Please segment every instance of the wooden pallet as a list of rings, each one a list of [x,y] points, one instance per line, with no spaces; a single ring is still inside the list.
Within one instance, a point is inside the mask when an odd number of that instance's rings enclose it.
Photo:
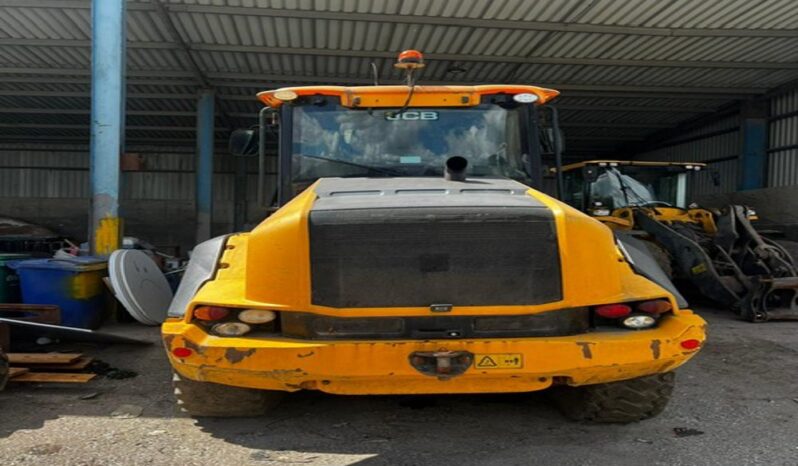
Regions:
[[[79,353],[7,353],[10,365],[9,380],[13,382],[20,382],[39,383],[43,382],[60,383],[85,383],[95,378],[97,374],[66,372],[85,369],[94,360]],[[59,371],[57,372],[44,372],[46,371]]]
[[[58,383],[85,383],[96,377],[96,374],[72,373],[56,373],[34,372],[27,372],[10,378],[10,382],[34,382],[39,383],[43,382]]]
[[[8,358],[10,365],[19,365],[23,366],[37,364],[73,364],[83,356],[79,353],[7,353]]]

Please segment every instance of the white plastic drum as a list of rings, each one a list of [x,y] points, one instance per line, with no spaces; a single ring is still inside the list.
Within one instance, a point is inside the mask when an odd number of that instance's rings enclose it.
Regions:
[[[142,324],[155,326],[161,324],[165,320],[168,308],[173,297],[173,293],[164,275],[150,257],[140,250],[116,250],[109,258],[109,277],[117,298],[131,315]]]

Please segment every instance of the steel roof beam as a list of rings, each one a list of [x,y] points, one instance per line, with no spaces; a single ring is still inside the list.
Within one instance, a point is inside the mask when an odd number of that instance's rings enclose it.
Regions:
[[[427,53],[424,57],[429,60],[486,63],[542,64],[553,65],[575,65],[647,67],[688,68],[790,70],[798,70],[798,62],[751,62],[694,60],[648,60],[606,59],[583,57],[529,57],[461,54],[443,54]],[[128,42],[127,46],[131,49],[149,49],[180,50],[188,56],[191,67],[198,79],[207,85],[205,78],[192,54],[197,52],[255,53],[334,57],[349,57],[371,59],[394,59],[396,54],[391,51],[340,50],[331,49],[212,44],[185,44],[175,29],[173,33],[179,42]],[[86,47],[90,47],[90,41],[83,40],[1,38],[0,46]]]
[[[605,111],[660,113],[664,112],[675,113],[713,113],[717,108],[709,106],[672,107],[663,105],[655,106],[644,106],[604,105],[588,105],[582,104],[576,105],[555,103],[556,107],[561,110]]]
[[[783,29],[726,29],[698,28],[661,28],[552,22],[471,18],[438,17],[395,14],[381,14],[350,12],[341,12],[245,7],[170,4],[168,10],[178,12],[203,13],[313,19],[320,19],[430,25],[483,28],[491,28],[538,31],[613,34],[676,37],[776,37],[795,38],[795,30]]]
[[[0,113],[13,114],[49,114],[72,115],[90,115],[90,109],[74,109],[52,108],[24,108],[0,107]],[[131,110],[127,109],[126,114],[129,116],[162,116],[185,117],[195,117],[197,112],[191,111],[165,111],[155,110],[151,111]],[[239,114],[230,114],[233,115],[241,115]]]
[[[4,135],[0,132],[0,143],[8,141],[19,142],[24,142],[49,141],[47,142],[57,141],[72,142],[79,141],[89,143],[89,135],[83,136],[38,135]],[[165,138],[157,137],[137,137],[133,138],[125,137],[126,146],[130,143],[146,143],[150,144],[167,143],[183,143],[194,146],[196,143],[196,138]],[[30,141],[33,137],[37,141]]]
[[[4,90],[0,89],[0,96],[46,97],[74,97],[89,98],[91,95],[89,91],[45,91],[23,90]],[[197,95],[193,94],[163,93],[129,93],[125,96],[129,98],[154,99],[195,99]],[[249,100],[255,100],[254,96],[246,99]]]
[[[562,122],[561,126],[569,128],[633,128],[640,129],[670,128],[674,125],[655,123],[632,123],[601,121],[566,121]],[[24,123],[0,123],[0,128],[22,128],[45,129],[88,129],[89,125],[81,124],[64,124],[60,123],[54,124]],[[127,126],[127,129],[134,130],[171,131],[196,131],[196,127],[192,125],[185,126]],[[88,115],[88,112],[82,110],[72,111],[45,111],[48,109],[36,109],[35,114],[61,114]],[[157,112],[137,111],[135,115],[150,116],[165,116],[166,112]],[[242,118],[256,117],[256,114],[236,113],[235,116]],[[0,113],[34,113],[32,112],[19,112],[15,111],[7,112],[0,108]],[[182,112],[184,116],[195,116],[193,112]],[[225,131],[225,128],[219,127],[215,131]],[[131,116],[131,111],[126,113]]]
[[[769,88],[759,87],[700,87],[678,86],[653,86],[620,84],[606,85],[559,83],[535,83],[535,85],[552,88],[563,91],[614,92],[624,91],[618,94],[647,93],[658,93],[673,94],[681,99],[685,94],[727,94],[723,96],[710,96],[714,99],[727,98],[742,98],[746,95],[755,95],[767,92]],[[373,84],[373,78],[365,77],[294,76],[274,74],[253,74],[224,72],[222,73],[208,73],[208,77],[212,80],[226,80],[215,83],[220,86],[233,87],[251,87],[266,90],[268,85],[277,83],[288,85],[302,83],[367,85]],[[430,80],[422,78],[422,84],[451,84],[452,80]],[[485,82],[467,81],[459,81],[458,84],[468,85],[473,84],[481,84]],[[401,80],[383,80],[383,84],[400,84]],[[252,80],[250,81],[228,81],[233,79]]]
[[[208,79],[205,73],[201,67],[188,44],[184,41],[172,19],[162,0],[151,0],[151,4],[155,9],[158,16],[167,28],[167,31],[173,42],[168,44],[173,47],[177,47],[184,55],[188,63],[191,70],[204,89],[200,93],[200,100],[207,99],[203,96],[210,95],[211,102],[204,104],[213,110],[216,97],[216,92],[208,94],[208,90],[213,88]],[[221,103],[218,107],[218,112],[221,119],[231,132],[236,128]],[[211,154],[213,144],[211,136],[211,141],[209,148]],[[202,111],[198,113],[202,116]],[[211,116],[211,122],[214,116]]]
[[[0,129],[7,128],[11,128],[54,129],[87,130],[91,126],[87,124],[48,124],[26,123],[0,123]],[[187,131],[194,132],[198,129],[194,126],[133,126],[128,125],[125,129],[128,130],[153,131],[178,131],[183,132]],[[216,127],[215,131],[220,132],[227,131],[227,128],[221,127]]]
[[[654,86],[606,85],[541,83],[540,85],[566,91],[568,96],[591,97],[667,98],[692,99],[741,99],[765,93],[767,88],[725,88],[703,87]],[[262,82],[244,83],[237,83],[221,81],[212,81],[216,87],[245,87],[260,90],[272,89],[286,85],[298,85],[302,82],[327,83],[338,84],[345,82],[352,84],[362,84],[367,80],[363,78],[346,78],[340,79],[328,78],[296,77],[291,84],[291,77],[279,76],[265,76]],[[89,93],[78,91],[0,90],[0,96],[51,96],[80,97],[87,96]],[[143,93],[129,93],[127,97],[180,99],[195,98],[195,94]],[[218,97],[227,100],[256,100],[256,96],[222,95]],[[448,81],[436,81],[428,80],[427,84],[452,84]],[[147,84],[142,82],[137,84]]]
[[[0,67],[0,74],[35,74],[40,75],[73,76],[90,76],[90,69],[86,68],[51,68],[7,67]],[[126,74],[128,78],[132,77],[143,78],[152,78],[154,74],[159,78],[190,78],[194,77],[193,73],[187,71],[175,70],[127,70]]]
[[[602,122],[598,121],[594,122],[581,122],[569,121],[565,119],[562,119],[560,125],[564,127],[581,128],[625,128],[638,129],[643,128],[647,129],[668,128],[674,127],[670,124],[652,123],[637,123],[615,122]]]
[[[795,38],[795,31],[790,29],[693,28],[668,28],[587,24],[534,21],[422,16],[402,14],[385,14],[284,9],[248,7],[177,4],[170,4],[165,7],[170,11],[179,12],[200,13],[309,19],[322,19],[346,21],[357,21],[462,27],[491,28],[553,32],[591,33],[676,37],[774,37]],[[88,1],[74,0],[4,0],[3,5],[8,7],[89,9]],[[128,11],[154,11],[154,5],[143,3],[131,3],[128,7]]]

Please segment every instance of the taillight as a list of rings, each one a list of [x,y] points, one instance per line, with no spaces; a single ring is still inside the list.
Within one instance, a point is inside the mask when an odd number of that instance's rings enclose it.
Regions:
[[[661,314],[669,311],[673,308],[670,302],[666,300],[653,300],[651,301],[647,301],[637,304],[637,310],[647,313],[652,314]]]
[[[653,316],[649,315],[637,314],[624,318],[621,322],[622,326],[631,329],[636,330],[640,330],[650,328],[656,326],[656,320]]]
[[[701,346],[701,342],[699,340],[695,339],[687,339],[689,340],[684,340],[680,342],[680,346],[685,349],[688,350],[693,350],[698,348]]]
[[[598,316],[609,319],[614,319],[626,316],[630,314],[632,310],[630,306],[622,304],[610,304],[606,305],[602,305],[595,308],[595,312]]]
[[[227,322],[223,323],[214,324],[211,328],[211,332],[217,335],[227,337],[241,336],[251,331],[251,327],[245,323],[237,322]]]
[[[276,319],[277,315],[273,310],[246,309],[238,313],[238,319],[243,322],[249,324],[263,324],[271,322]]]
[[[176,357],[179,358],[186,358],[192,355],[193,351],[189,348],[183,347],[177,347],[172,350],[172,354]]]
[[[208,321],[214,321],[223,319],[229,315],[230,310],[226,308],[215,306],[201,306],[194,309],[194,317],[201,320]]]

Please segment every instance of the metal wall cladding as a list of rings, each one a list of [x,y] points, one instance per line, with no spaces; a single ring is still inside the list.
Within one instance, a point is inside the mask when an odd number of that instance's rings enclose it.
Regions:
[[[0,147],[0,198],[46,198],[85,199],[90,197],[89,156],[85,146],[77,146],[70,150],[64,150],[62,146],[51,146],[52,150],[42,151],[43,145],[23,145]],[[169,153],[145,153],[143,171],[122,171],[122,199],[137,200],[193,200],[195,191],[195,154],[176,152]],[[214,200],[220,202],[233,202],[236,182],[234,174],[236,158],[226,155],[217,155],[215,159],[214,190]],[[256,160],[250,158],[247,162],[247,200],[254,201],[256,197]],[[272,193],[275,185],[275,177],[269,174],[266,185],[266,193]]]
[[[773,187],[798,185],[798,113],[798,91],[792,91],[773,98],[771,102],[771,114],[772,118],[769,125],[768,185]]]
[[[709,164],[708,168],[701,172],[695,173],[689,177],[688,193],[690,197],[696,197],[707,194],[732,192],[737,189],[738,179],[738,161],[740,142],[740,118],[737,114],[683,134],[678,137],[664,143],[663,147],[637,155],[636,160],[685,162],[704,162]],[[715,186],[712,172],[718,172],[719,185]],[[718,131],[730,131],[720,134],[712,134]]]

